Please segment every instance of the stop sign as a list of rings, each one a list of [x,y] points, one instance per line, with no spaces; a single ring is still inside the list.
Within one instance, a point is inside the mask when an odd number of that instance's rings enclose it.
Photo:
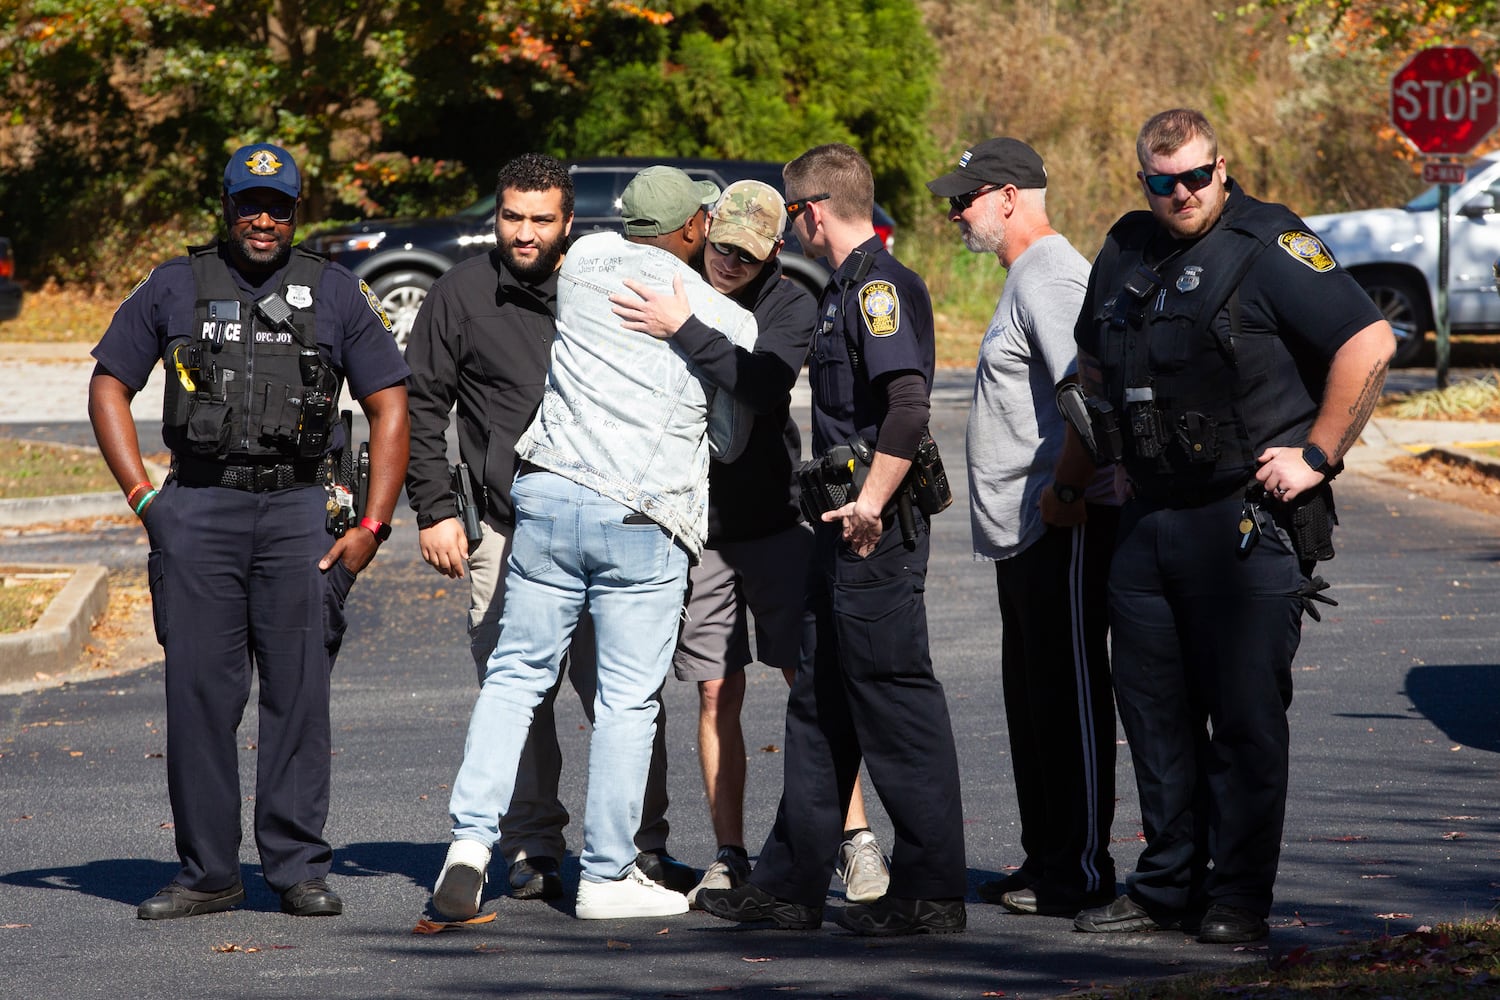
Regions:
[[[1431,47],[1417,53],[1393,75],[1391,93],[1391,121],[1420,152],[1431,155],[1463,155],[1469,152],[1496,128],[1500,99],[1500,84],[1494,72],[1468,47]]]

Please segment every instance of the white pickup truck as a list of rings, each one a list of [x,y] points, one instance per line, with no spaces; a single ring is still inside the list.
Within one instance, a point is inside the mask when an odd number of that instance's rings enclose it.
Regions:
[[[1437,306],[1438,208],[1440,191],[1435,185],[1402,207],[1306,217],[1306,221],[1324,241],[1339,263],[1353,274],[1391,323],[1399,340],[1394,365],[1412,364],[1421,352],[1426,331],[1433,329]],[[1449,203],[1449,310],[1451,332],[1500,332],[1500,301],[1494,267],[1500,255],[1500,157],[1499,153],[1476,160],[1467,170],[1464,182],[1451,188]]]

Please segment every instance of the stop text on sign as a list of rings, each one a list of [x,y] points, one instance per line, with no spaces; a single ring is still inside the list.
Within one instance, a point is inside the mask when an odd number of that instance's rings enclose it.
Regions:
[[[1446,119],[1451,122],[1478,121],[1483,117],[1494,116],[1493,106],[1496,96],[1494,85],[1488,79],[1458,80],[1413,80],[1397,83],[1394,88],[1397,115],[1407,121]]]

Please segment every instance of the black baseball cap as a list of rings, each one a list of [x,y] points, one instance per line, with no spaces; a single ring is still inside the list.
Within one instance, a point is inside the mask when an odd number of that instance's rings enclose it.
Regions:
[[[928,190],[940,197],[951,197],[964,194],[990,184],[1012,184],[1021,189],[1046,188],[1047,177],[1041,156],[1026,143],[1014,138],[999,137],[985,140],[964,151],[953,171],[927,183]]]

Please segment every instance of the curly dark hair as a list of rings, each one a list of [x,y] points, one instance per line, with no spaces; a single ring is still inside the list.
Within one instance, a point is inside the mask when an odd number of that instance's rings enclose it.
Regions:
[[[555,157],[536,153],[526,153],[514,158],[505,164],[499,172],[496,190],[497,205],[503,198],[504,190],[511,189],[522,191],[544,191],[556,188],[561,190],[563,197],[563,213],[565,217],[573,215],[574,206],[574,187],[566,165]]]

